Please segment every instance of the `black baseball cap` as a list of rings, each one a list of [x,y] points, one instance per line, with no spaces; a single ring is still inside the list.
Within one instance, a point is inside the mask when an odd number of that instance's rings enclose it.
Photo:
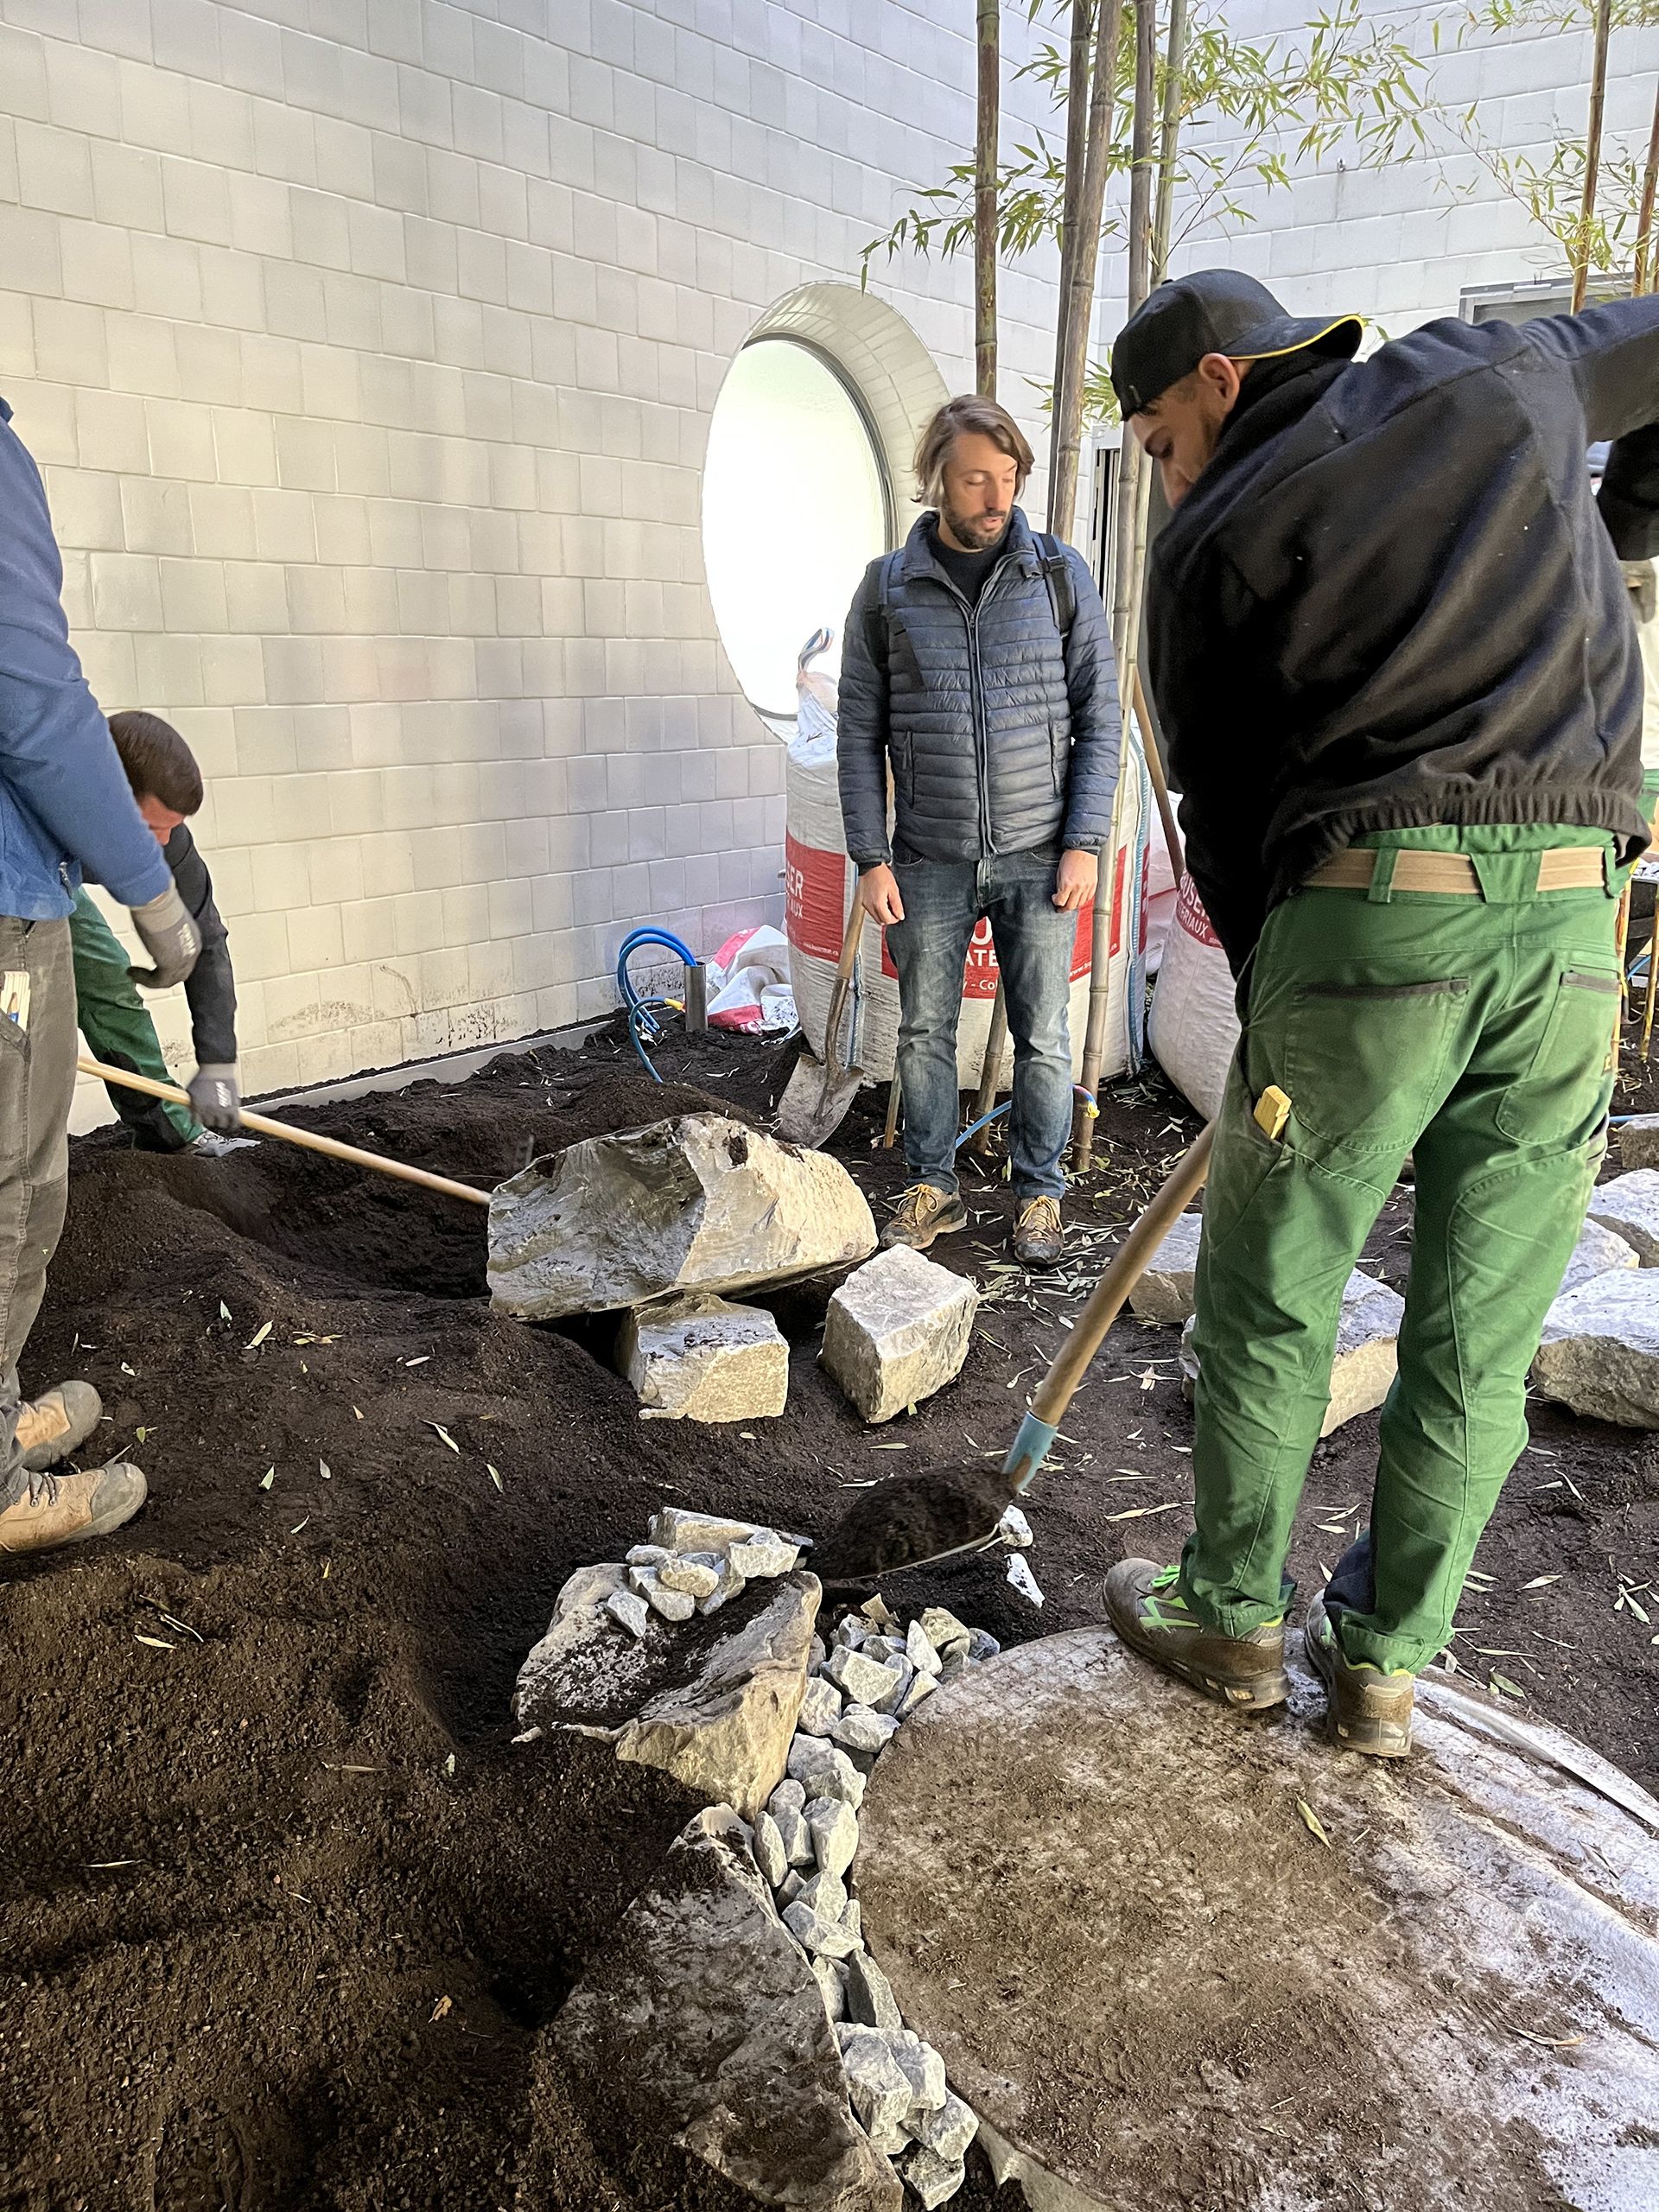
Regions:
[[[1315,346],[1338,358],[1351,359],[1363,337],[1363,320],[1360,316],[1312,317],[1291,315],[1263,283],[1240,270],[1217,269],[1194,272],[1159,285],[1123,327],[1111,353],[1110,374],[1123,419],[1127,421],[1193,370],[1205,355],[1217,353],[1236,359],[1267,359]]]

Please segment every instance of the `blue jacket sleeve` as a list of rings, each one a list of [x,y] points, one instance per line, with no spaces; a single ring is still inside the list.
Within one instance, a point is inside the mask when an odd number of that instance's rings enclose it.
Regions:
[[[70,643],[61,601],[61,565],[39,471],[8,420],[0,423],[0,773],[16,800],[62,854],[129,907],[147,903],[167,891],[170,880],[162,851],[137,810],[107,727]]]
[[[837,766],[839,789],[848,853],[861,869],[892,861],[887,830],[887,766],[889,728],[889,692],[886,641],[878,588],[879,562],[868,570],[856,592],[846,622],[838,690]]]
[[[1074,612],[1065,653],[1071,725],[1071,769],[1063,843],[1065,849],[1101,854],[1109,844],[1120,759],[1122,723],[1109,625],[1094,579],[1075,549],[1066,548],[1074,594]]]

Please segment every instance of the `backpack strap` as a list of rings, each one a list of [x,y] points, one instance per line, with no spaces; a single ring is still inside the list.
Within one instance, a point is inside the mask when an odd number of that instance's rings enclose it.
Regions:
[[[881,557],[879,566],[878,586],[878,604],[884,619],[889,615],[891,607],[891,579],[894,565],[903,547],[892,550]]]
[[[1067,644],[1076,613],[1075,585],[1065,549],[1056,537],[1046,531],[1033,534],[1042,556],[1040,563],[1055,623],[1063,647]]]

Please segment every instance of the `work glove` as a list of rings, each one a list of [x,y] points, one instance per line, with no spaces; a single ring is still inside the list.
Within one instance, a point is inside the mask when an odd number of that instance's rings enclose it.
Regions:
[[[156,965],[150,969],[130,965],[127,972],[133,982],[147,988],[162,989],[184,982],[193,971],[201,950],[201,934],[172,883],[153,900],[129,910],[138,936]]]
[[[194,1116],[207,1129],[225,1135],[233,1135],[240,1127],[240,1094],[236,1065],[200,1065],[187,1088]]]
[[[1624,578],[1630,595],[1633,613],[1638,624],[1645,624],[1654,620],[1659,591],[1656,582],[1655,563],[1651,561],[1629,561],[1623,563]]]

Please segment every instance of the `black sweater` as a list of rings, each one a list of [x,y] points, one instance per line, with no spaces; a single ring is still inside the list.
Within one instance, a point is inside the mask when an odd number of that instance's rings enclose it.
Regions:
[[[1649,840],[1640,803],[1643,677],[1619,560],[1659,550],[1659,298],[1646,297],[1518,326],[1436,321],[1351,365],[1322,361],[1302,375],[1272,375],[1230,419],[1215,456],[1155,543],[1148,588],[1149,671],[1170,747],[1192,874],[1236,971],[1249,955],[1269,907],[1361,831],[1437,823],[1575,823],[1609,830],[1630,860]],[[1599,519],[1585,460],[1588,444],[1614,438]]]
[[[237,1059],[235,988],[226,928],[215,905],[209,873],[188,827],[181,823],[173,831],[163,851],[177,891],[200,931],[203,949],[184,987],[192,1018],[193,1047],[199,1065],[230,1065]]]

